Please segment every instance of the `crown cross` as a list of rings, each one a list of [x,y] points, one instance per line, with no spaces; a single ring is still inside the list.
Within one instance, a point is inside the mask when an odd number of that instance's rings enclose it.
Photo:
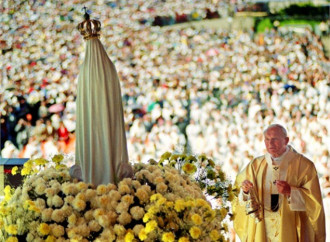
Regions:
[[[86,7],[84,7],[85,12],[84,16],[85,20],[82,22],[78,24],[77,28],[78,30],[84,38],[86,40],[92,39],[95,38],[99,38],[100,34],[99,33],[101,29],[101,25],[100,21],[94,19],[90,19],[90,15],[89,15]]]

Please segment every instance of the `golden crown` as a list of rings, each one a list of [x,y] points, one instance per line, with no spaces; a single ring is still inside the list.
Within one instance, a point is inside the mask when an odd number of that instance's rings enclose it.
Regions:
[[[100,21],[94,19],[90,19],[90,15],[87,12],[86,6],[85,8],[84,6],[85,12],[84,16],[85,20],[84,21],[78,24],[77,28],[78,30],[84,38],[86,40],[94,38],[99,38],[100,34],[99,33],[101,29],[101,25]]]

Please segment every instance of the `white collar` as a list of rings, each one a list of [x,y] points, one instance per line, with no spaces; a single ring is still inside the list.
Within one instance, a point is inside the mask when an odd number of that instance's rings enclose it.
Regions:
[[[289,147],[287,146],[285,151],[281,156],[277,157],[271,157],[272,159],[276,165],[279,165],[285,156],[288,152],[289,151]]]

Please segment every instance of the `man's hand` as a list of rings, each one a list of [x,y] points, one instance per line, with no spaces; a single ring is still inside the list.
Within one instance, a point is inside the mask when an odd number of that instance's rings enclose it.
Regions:
[[[289,184],[285,181],[277,180],[276,183],[277,188],[279,193],[282,194],[287,195],[285,196],[290,196],[291,192],[291,188]]]
[[[248,192],[249,194],[249,190],[253,187],[253,184],[248,180],[246,180],[242,182],[242,188],[243,192],[247,194]]]

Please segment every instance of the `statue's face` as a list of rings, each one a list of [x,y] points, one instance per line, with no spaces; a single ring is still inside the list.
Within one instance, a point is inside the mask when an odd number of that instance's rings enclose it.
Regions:
[[[289,138],[284,135],[280,128],[276,127],[275,127],[268,129],[266,133],[265,134],[264,140],[266,148],[269,154],[271,154],[272,157],[278,157],[282,155],[286,150],[286,147],[289,141]]]

